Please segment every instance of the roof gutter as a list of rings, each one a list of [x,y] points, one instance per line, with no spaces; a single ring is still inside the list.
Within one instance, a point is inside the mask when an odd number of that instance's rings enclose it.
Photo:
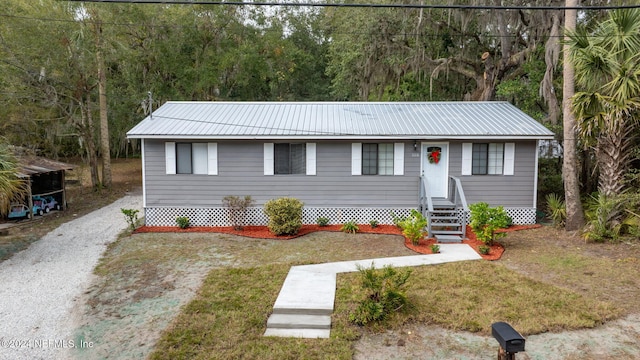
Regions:
[[[554,139],[554,135],[499,135],[487,134],[485,135],[456,135],[452,136],[442,135],[410,135],[402,136],[392,135],[386,136],[377,135],[359,136],[314,136],[310,135],[268,136],[246,136],[236,135],[232,136],[190,135],[127,135],[127,139],[153,139],[176,140],[317,140],[315,141],[324,140],[477,140],[494,139],[517,140],[550,140]]]

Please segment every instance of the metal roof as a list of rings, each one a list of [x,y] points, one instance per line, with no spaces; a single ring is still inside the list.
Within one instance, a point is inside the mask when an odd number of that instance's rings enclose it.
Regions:
[[[127,133],[128,138],[217,139],[357,139],[391,138],[430,139],[457,139],[506,137],[513,139],[519,138],[548,139],[553,138],[553,133],[529,116],[508,102],[175,102],[171,101],[162,105]]]

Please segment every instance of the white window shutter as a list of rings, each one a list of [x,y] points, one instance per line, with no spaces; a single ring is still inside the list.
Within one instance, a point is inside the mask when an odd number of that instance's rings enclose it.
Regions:
[[[191,147],[192,169],[192,174],[208,174],[208,147],[206,143],[192,143]]]
[[[362,143],[352,143],[352,175],[361,175],[362,173]]]
[[[504,148],[504,160],[503,175],[514,175],[515,157],[515,143],[505,143]]]
[[[306,175],[316,175],[316,143],[306,143]]]
[[[404,143],[394,143],[394,175],[404,175]]]
[[[264,175],[274,175],[274,143],[264,143]]]
[[[461,171],[461,175],[472,175],[472,162],[473,144],[471,143],[463,143],[462,146],[462,158]]]
[[[176,174],[176,157],[175,142],[165,142],[165,158],[166,170],[166,174]]]
[[[218,175],[218,162],[217,143],[208,143],[208,175]]]

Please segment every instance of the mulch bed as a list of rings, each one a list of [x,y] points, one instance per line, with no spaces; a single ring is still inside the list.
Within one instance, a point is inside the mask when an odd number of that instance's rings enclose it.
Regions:
[[[241,230],[237,230],[232,227],[189,227],[185,229],[181,229],[175,226],[143,226],[136,229],[133,233],[224,233],[253,238],[287,240],[302,236],[317,231],[332,231],[339,232],[342,225],[329,225],[325,226],[313,225],[303,225],[296,235],[284,236],[278,236],[270,232],[266,226],[246,226]],[[496,242],[490,247],[489,253],[485,255],[479,253],[478,248],[484,244],[479,241],[471,230],[467,225],[467,239],[463,240],[463,244],[468,244],[486,260],[499,260],[505,249],[500,243]],[[402,235],[401,230],[394,225],[379,225],[374,228],[369,225],[358,225],[359,229],[358,233]],[[410,240],[405,238],[404,246],[420,254],[432,254],[431,245],[436,244],[435,238],[422,239],[418,245],[412,244]],[[537,228],[542,225],[537,224],[535,225],[515,225],[505,229],[498,230],[498,232],[507,232]]]

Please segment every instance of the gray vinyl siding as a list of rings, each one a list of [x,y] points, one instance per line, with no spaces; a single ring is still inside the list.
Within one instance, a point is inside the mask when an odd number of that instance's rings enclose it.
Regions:
[[[404,175],[368,175],[355,176],[351,175],[351,141],[313,141],[317,144],[316,155],[317,175],[263,175],[263,141],[218,141],[218,176],[182,174],[169,175],[165,174],[165,149],[163,140],[146,140],[145,146],[146,207],[219,207],[224,197],[228,195],[244,196],[249,194],[260,206],[270,199],[286,196],[295,197],[311,207],[376,207],[387,208],[416,207],[418,203],[418,176],[420,165],[420,157],[411,157],[414,151],[413,142],[405,142],[405,168]]]
[[[462,143],[471,141],[450,142],[450,175],[460,178],[469,204],[482,201],[486,202],[493,206],[501,205],[507,207],[533,207],[534,201],[534,181],[537,169],[535,167],[537,141],[482,140],[477,142],[485,143],[496,142],[515,142],[514,175],[461,175],[462,153]]]
[[[397,208],[416,207],[418,203],[420,157],[416,157],[412,141],[404,141],[404,175],[363,175],[357,176],[351,175],[351,141],[317,141],[316,157],[317,175],[263,175],[263,141],[218,141],[218,175],[165,174],[165,140],[146,140],[145,147],[146,207],[220,207],[224,197],[230,195],[244,196],[250,195],[259,207],[270,199],[287,196],[301,199],[308,207],[366,207]],[[494,175],[461,176],[462,143],[471,141],[449,141],[449,174],[461,179],[468,203],[485,201],[493,206],[502,205],[506,207],[532,207],[534,200],[534,188],[536,140],[515,141],[515,174],[511,176]]]

